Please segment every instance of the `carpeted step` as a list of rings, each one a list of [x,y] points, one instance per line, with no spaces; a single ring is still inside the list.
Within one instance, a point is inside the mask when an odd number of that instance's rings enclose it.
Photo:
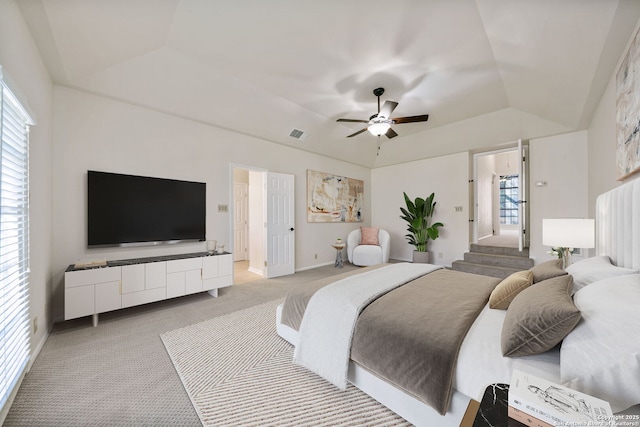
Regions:
[[[495,246],[490,246],[474,244],[470,244],[470,252],[500,255],[519,257],[529,258],[529,249],[524,247],[523,251],[519,251],[518,248]]]
[[[490,266],[459,260],[453,262],[451,268],[454,270],[464,272],[477,274],[499,278],[503,279],[516,272],[523,269],[495,266]]]
[[[527,257],[506,255],[502,255],[486,253],[470,252],[464,253],[464,261],[471,263],[492,266],[505,267],[514,269],[525,270],[532,268],[534,264],[533,260]]]

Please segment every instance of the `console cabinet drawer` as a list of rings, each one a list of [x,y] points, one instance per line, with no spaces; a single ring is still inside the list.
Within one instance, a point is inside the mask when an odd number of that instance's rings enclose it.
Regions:
[[[121,280],[121,267],[105,267],[101,268],[70,272],[65,273],[65,288],[69,288],[73,287],[106,282],[119,281]]]
[[[172,273],[193,270],[197,270],[202,268],[202,258],[190,258],[188,259],[184,259],[167,261],[167,274]]]

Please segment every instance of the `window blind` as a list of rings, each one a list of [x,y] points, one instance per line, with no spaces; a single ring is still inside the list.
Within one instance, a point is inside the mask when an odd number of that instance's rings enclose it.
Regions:
[[[29,215],[28,148],[29,115],[12,92],[0,69],[0,132],[1,136],[0,151],[0,408],[4,408],[14,389],[18,384],[26,368],[30,355],[29,300],[28,290],[29,278]]]

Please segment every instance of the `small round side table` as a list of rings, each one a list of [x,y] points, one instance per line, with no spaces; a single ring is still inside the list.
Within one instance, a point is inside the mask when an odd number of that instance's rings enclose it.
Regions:
[[[336,258],[334,266],[336,268],[343,268],[342,248],[343,249],[347,246],[343,243],[333,243],[332,245],[336,250]]]

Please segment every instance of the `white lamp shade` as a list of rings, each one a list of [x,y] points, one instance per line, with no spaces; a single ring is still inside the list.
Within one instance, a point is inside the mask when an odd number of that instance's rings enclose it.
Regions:
[[[583,248],[593,248],[595,245],[595,221],[592,219],[586,219],[567,218],[563,219],[542,219],[543,234],[542,241],[543,245],[554,247]]]

